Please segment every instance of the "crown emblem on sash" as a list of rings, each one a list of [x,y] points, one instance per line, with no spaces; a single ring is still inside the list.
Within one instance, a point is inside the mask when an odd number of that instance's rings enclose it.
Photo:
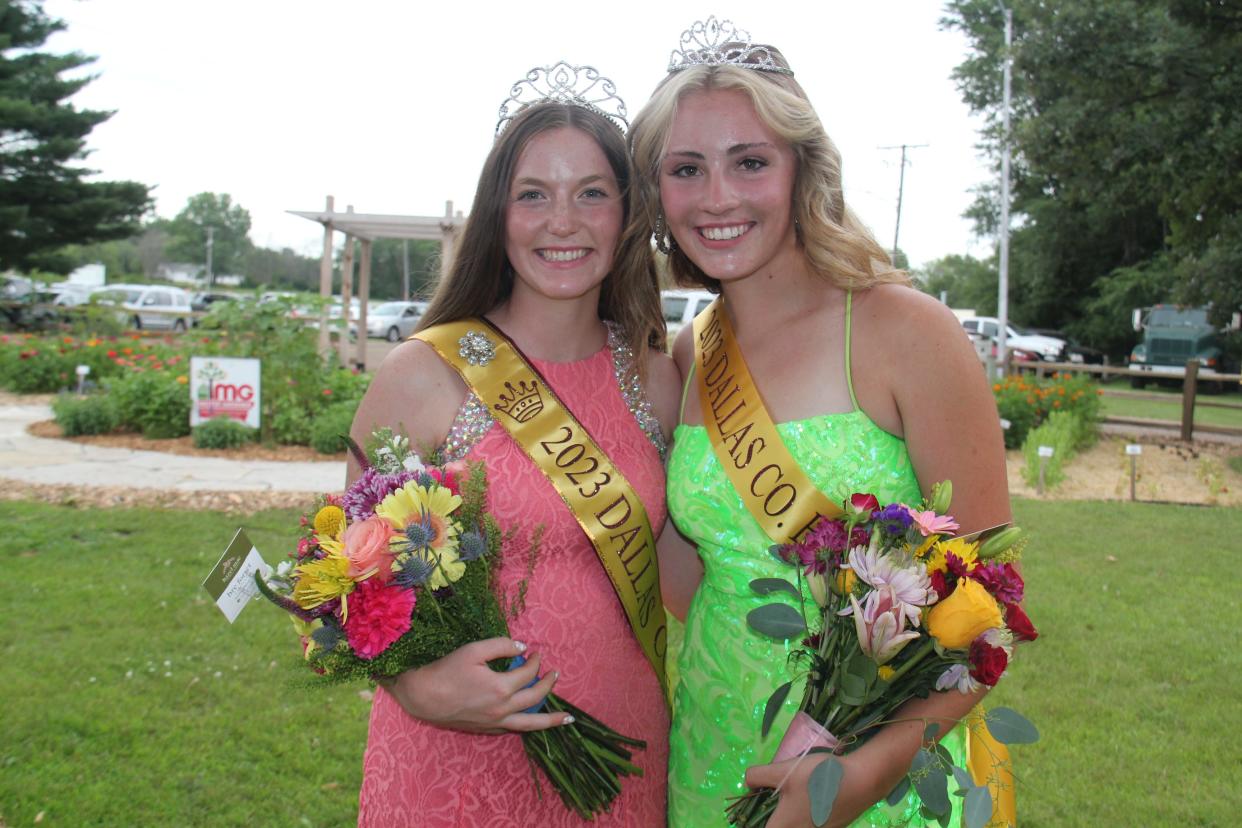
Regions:
[[[473,366],[485,366],[495,358],[496,354],[495,344],[482,332],[471,330],[458,340],[459,348],[459,356]]]
[[[519,423],[526,423],[539,414],[543,409],[543,403],[539,391],[538,382],[519,381],[516,387],[510,382],[505,381],[505,386],[508,392],[499,394],[500,402],[494,405],[495,409],[509,416]]]

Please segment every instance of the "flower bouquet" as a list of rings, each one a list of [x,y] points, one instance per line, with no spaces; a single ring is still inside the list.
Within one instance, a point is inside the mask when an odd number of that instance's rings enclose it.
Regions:
[[[1024,582],[1014,566],[1026,541],[1018,527],[1002,528],[986,537],[951,537],[959,525],[945,513],[952,497],[948,481],[934,486],[932,496],[917,509],[899,503],[882,506],[872,494],[854,494],[838,520],[821,519],[801,541],[771,548],[778,560],[797,568],[796,583],[780,578],[757,579],[750,584],[759,595],[786,591],[797,598],[801,611],[786,603],[765,604],[749,613],[748,622],[757,632],[781,639],[805,637],[791,660],[805,671],[806,685],[801,704],[772,761],[780,761],[822,751],[838,756],[859,747],[905,703],[937,691],[966,693],[997,683],[1012,656],[1014,641],[1033,641],[1038,634],[1020,606]],[[982,828],[992,817],[992,799],[987,785],[978,785],[935,740],[939,726],[930,723],[909,773],[886,800],[896,806],[914,785],[925,818],[947,820],[951,812],[947,779],[955,777],[967,828]],[[831,757],[814,769],[808,784],[813,822],[823,826],[831,811],[845,768]],[[749,828],[766,825],[776,806],[779,792],[761,788],[736,799],[727,809],[728,823]],[[1025,718],[1007,707],[986,713],[987,732],[1001,744],[1033,742],[1039,734]],[[766,736],[794,681],[777,688],[766,705],[761,727]],[[808,614],[803,585],[815,604]]]
[[[364,471],[341,496],[321,496],[312,515],[302,517],[304,532],[295,552],[267,579],[255,574],[263,595],[291,614],[308,665],[326,681],[379,680],[433,662],[465,644],[486,638],[508,635],[507,619],[517,615],[523,606],[524,584],[512,601],[498,594],[494,580],[503,538],[493,518],[485,512],[487,482],[484,464],[424,465],[405,439],[384,428],[372,435],[365,450],[349,444]],[[549,694],[542,703],[548,711],[572,714],[574,724],[521,735],[527,756],[544,772],[566,806],[586,820],[607,809],[620,790],[619,777],[643,773],[631,760],[631,750],[645,748],[645,742],[623,736],[564,699]],[[521,664],[521,656],[494,662],[493,669],[510,670]],[[533,567],[537,532],[528,568]]]

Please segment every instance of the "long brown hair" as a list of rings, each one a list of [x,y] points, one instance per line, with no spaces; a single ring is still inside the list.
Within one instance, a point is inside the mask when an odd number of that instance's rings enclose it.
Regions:
[[[882,283],[910,284],[909,275],[893,266],[888,254],[844,202],[840,154],[823,127],[804,90],[792,76],[726,65],[699,65],[670,74],[657,87],[650,100],[635,117],[629,136],[634,161],[639,210],[648,228],[654,227],[660,209],[659,183],[660,165],[680,99],[693,91],[738,90],[748,95],[760,120],[792,146],[798,165],[791,205],[799,245],[812,270],[842,288],[859,289]],[[702,286],[719,293],[720,283],[706,274],[680,249],[672,249],[668,266],[677,284]],[[773,47],[765,47],[779,65],[789,69],[786,59]]]
[[[517,116],[497,139],[482,169],[470,215],[462,232],[451,268],[439,285],[418,329],[487,313],[505,301],[511,295],[515,276],[505,251],[505,220],[510,188],[517,160],[525,147],[537,134],[560,127],[572,127],[590,135],[604,154],[618,183],[623,206],[622,230],[609,273],[602,284],[598,309],[601,318],[615,322],[636,356],[637,367],[643,371],[647,347],[665,349],[666,329],[660,303],[658,281],[645,220],[636,222],[630,163],[624,137],[616,126],[601,115],[579,106],[546,102],[529,107]]]

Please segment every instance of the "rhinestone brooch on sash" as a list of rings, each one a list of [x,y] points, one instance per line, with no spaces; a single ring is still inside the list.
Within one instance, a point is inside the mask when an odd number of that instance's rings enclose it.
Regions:
[[[470,365],[481,367],[488,365],[496,356],[495,344],[482,332],[472,330],[459,339],[459,356],[467,361]]]

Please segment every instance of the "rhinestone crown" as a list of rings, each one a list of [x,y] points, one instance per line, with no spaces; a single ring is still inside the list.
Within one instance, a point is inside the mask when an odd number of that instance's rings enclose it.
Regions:
[[[680,46],[672,51],[668,69],[670,73],[701,65],[711,66],[726,65],[793,76],[793,71],[778,64],[771,49],[766,46],[752,44],[749,32],[738,28],[729,20],[718,20],[713,14],[705,21],[697,21],[681,35]]]
[[[560,61],[553,65],[534,68],[513,85],[509,96],[500,106],[496,135],[500,134],[512,119],[529,106],[550,102],[579,106],[603,116],[624,132],[628,127],[626,103],[617,95],[614,81],[600,75],[596,68],[585,65],[579,66]]]

